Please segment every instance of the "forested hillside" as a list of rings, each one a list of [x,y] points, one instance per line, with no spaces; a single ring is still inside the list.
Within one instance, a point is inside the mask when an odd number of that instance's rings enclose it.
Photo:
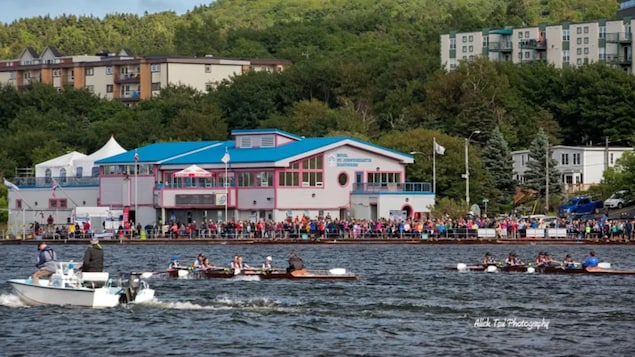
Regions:
[[[401,150],[430,152],[429,143],[433,135],[448,149],[446,158],[438,161],[439,194],[456,199],[462,198],[461,157],[463,138],[475,129],[481,130],[475,141],[485,144],[498,126],[511,149],[526,148],[542,126],[553,143],[581,144],[602,142],[607,135],[613,143],[630,145],[635,123],[635,77],[599,64],[561,71],[545,64],[516,65],[475,61],[450,74],[440,70],[439,34],[452,30],[475,30],[487,27],[589,20],[614,17],[618,4],[613,0],[219,0],[179,16],[171,12],[142,16],[115,14],[102,18],[66,16],[58,18],[40,17],[20,20],[0,26],[1,58],[16,58],[27,45],[40,50],[53,44],[64,54],[91,54],[104,49],[131,48],[136,54],[197,55],[211,54],[217,57],[272,57],[290,59],[295,65],[281,74],[253,73],[235,78],[209,93],[196,93],[186,88],[169,88],[158,98],[145,101],[132,108],[97,98],[87,92],[70,90],[60,93],[44,86],[34,86],[19,93],[10,87],[0,88],[0,169],[6,177],[12,177],[16,167],[26,167],[74,149],[89,153],[101,146],[113,133],[124,147],[130,148],[160,140],[227,139],[230,129],[276,127],[306,136],[348,134]],[[494,197],[487,191],[493,175],[481,165],[479,146],[473,149],[473,197]],[[431,163],[419,156],[408,180],[431,180]]]

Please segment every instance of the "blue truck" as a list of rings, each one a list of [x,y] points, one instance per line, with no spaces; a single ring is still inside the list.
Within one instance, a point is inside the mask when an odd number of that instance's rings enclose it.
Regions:
[[[594,214],[598,214],[602,210],[604,206],[604,202],[601,200],[594,200],[590,197],[581,196],[572,198],[564,204],[559,207],[558,212],[559,217],[567,217],[571,215]]]

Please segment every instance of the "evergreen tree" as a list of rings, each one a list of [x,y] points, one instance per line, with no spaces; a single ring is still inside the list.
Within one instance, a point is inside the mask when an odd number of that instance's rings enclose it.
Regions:
[[[496,211],[503,212],[504,206],[510,204],[515,190],[516,182],[513,177],[513,161],[509,147],[500,130],[497,125],[493,130],[486,146],[482,152],[482,161],[485,168],[490,174],[493,180],[493,185],[489,199],[489,206],[491,211]]]
[[[540,128],[537,135],[531,143],[529,149],[529,159],[527,163],[527,170],[525,173],[525,186],[530,189],[536,190],[539,197],[545,197],[546,191],[546,158],[548,141],[546,133]],[[549,149],[549,194],[556,194],[561,192],[560,177],[560,173],[555,166],[559,163],[552,158],[552,151]]]

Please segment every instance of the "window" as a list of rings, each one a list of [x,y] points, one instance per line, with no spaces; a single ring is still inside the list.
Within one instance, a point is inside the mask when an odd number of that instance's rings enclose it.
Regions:
[[[22,209],[22,200],[20,199],[16,199],[16,203],[15,201],[16,205],[15,204],[16,208],[17,209]]]
[[[344,172],[338,175],[338,183],[342,186],[346,186],[348,182],[348,174]]]
[[[63,209],[67,208],[67,199],[59,198],[61,199],[52,198],[54,199],[49,199],[49,209]]]
[[[521,61],[523,57],[523,55],[522,51],[519,51],[518,53],[518,57]]]
[[[286,187],[292,186],[295,187],[299,187],[299,172],[280,172],[279,175],[279,186]]]
[[[581,55],[582,53],[582,49],[581,48],[577,48],[576,53],[577,55]]]
[[[519,32],[518,34],[518,38],[521,39],[523,39],[523,32]]]
[[[53,70],[53,77],[61,77],[61,71],[60,69],[57,69]]]
[[[113,91],[113,85],[106,85],[106,92],[108,93],[112,93]]]
[[[238,185],[240,187],[250,187],[254,186],[253,174],[250,172],[240,172],[242,173],[237,173]]]
[[[469,52],[473,52],[473,47],[471,44],[469,47]]]
[[[321,156],[314,157],[302,160],[302,187],[323,187],[323,157]]]
[[[614,153],[610,153],[609,156],[609,164],[612,165],[614,164]]]
[[[63,183],[66,182],[66,177],[67,173],[65,168],[62,168],[61,170],[60,168],[59,181]]]
[[[215,90],[218,86],[218,81],[209,81],[205,83],[205,88],[207,92]]]
[[[565,63],[569,63],[570,61],[570,54],[569,50],[564,50],[563,53],[563,62]]]
[[[241,136],[239,140],[240,145],[238,145],[242,148],[251,148],[252,146],[251,137],[247,136]]]
[[[569,41],[570,39],[570,30],[568,29],[564,29],[563,31],[563,35],[562,40],[565,41]]]
[[[469,42],[473,42],[473,35],[470,35],[469,38]]]
[[[24,79],[30,79],[31,75],[31,73],[27,71],[26,73],[25,71],[23,75]]]
[[[483,39],[483,47],[485,48],[489,46],[489,38],[488,36],[484,36]]]
[[[450,38],[450,48],[451,50],[456,49],[456,38]]]
[[[576,44],[581,45],[582,43],[582,39],[581,38],[577,38],[576,40]]]
[[[530,57],[530,53],[529,51],[525,51],[525,59],[529,59]]]
[[[577,27],[576,29],[576,33],[579,34],[583,33],[582,32],[582,28],[581,27]]]
[[[155,82],[151,84],[151,91],[160,91],[161,89],[161,83],[159,82]]]
[[[589,33],[589,27],[588,26],[584,26],[584,33],[587,34]]]
[[[584,37],[584,41],[583,39],[584,44],[589,44],[589,38],[588,37]]]
[[[151,67],[151,72],[156,73],[156,72],[160,72],[161,68],[161,65],[159,64],[152,64]]]
[[[106,67],[106,72],[105,70],[106,75],[112,75],[112,68],[113,67],[110,66]]]
[[[260,172],[256,174],[256,186],[265,187],[269,187],[273,186],[273,173],[271,172]]]
[[[463,46],[462,48],[462,52],[467,52],[468,47],[467,46]]]
[[[388,184],[401,183],[401,174],[396,172],[369,172],[367,175],[367,181],[369,186],[384,185]]]
[[[585,55],[588,55],[589,53],[589,48],[587,48],[585,47],[583,52],[584,52]]]
[[[527,38],[527,40],[530,36],[529,31],[525,31],[525,38]]]
[[[94,177],[98,177],[99,175],[99,168],[98,166],[91,168],[91,176]]]
[[[578,66],[579,65],[582,65],[582,59],[580,58],[578,58],[576,62]]]
[[[93,67],[89,67],[85,69],[85,75],[88,76],[93,76],[94,74],[94,69]]]
[[[467,42],[467,36],[462,36],[462,42],[465,43]]]
[[[581,154],[579,153],[574,153],[573,156],[573,165],[580,165],[581,162],[580,159]]]
[[[602,39],[606,38],[606,27],[604,26],[600,26],[599,29],[599,38]]]
[[[9,80],[15,80],[16,76],[16,73],[14,72],[9,72]]]
[[[561,155],[561,165],[568,165],[569,163],[569,155],[568,153],[564,153],[562,154]]]
[[[274,137],[273,135],[264,135],[266,136],[262,136],[261,139],[260,147],[273,147],[275,146],[275,142]]]
[[[94,85],[87,85],[86,88],[88,92],[92,93],[96,92],[94,90]]]
[[[83,175],[83,167],[77,167],[76,170],[76,175],[74,175],[78,178],[81,178]]]
[[[206,64],[205,67],[205,73],[211,73],[212,71],[212,66],[208,64]]]

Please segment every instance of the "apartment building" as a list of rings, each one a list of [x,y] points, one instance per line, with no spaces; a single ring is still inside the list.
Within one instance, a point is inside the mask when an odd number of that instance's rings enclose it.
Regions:
[[[635,14],[635,0],[618,0],[619,4],[618,17],[623,18],[629,16],[634,16]]]
[[[535,27],[489,29],[473,32],[452,32],[441,35],[441,64],[449,71],[455,70],[461,61],[469,61],[478,56],[488,58],[493,61],[510,61],[514,63],[525,63],[539,61],[551,63],[558,68],[569,66],[578,66],[589,63],[602,62],[630,73],[633,73],[633,51],[632,27],[635,20],[627,19],[611,21],[602,20],[582,23],[565,23],[554,25],[542,25]]]
[[[30,47],[25,48],[18,59],[0,61],[0,84],[16,86],[18,88],[37,82],[49,84],[61,91],[66,85],[79,89],[85,89],[102,97],[132,103],[158,95],[159,91],[169,85],[186,85],[201,91],[207,91],[214,88],[223,80],[250,71],[281,71],[290,65],[290,61],[274,59],[235,59],[217,58],[212,56],[198,57],[134,56],[129,50],[122,50],[117,53],[102,52],[95,55],[63,56],[54,46],[49,46],[40,53]]]
[[[561,173],[561,182],[566,192],[567,191],[587,190],[592,185],[600,183],[603,177],[604,170],[615,165],[617,160],[626,152],[632,152],[634,148],[626,147],[593,147],[556,145],[551,147],[552,153],[552,158],[558,162],[556,169]],[[529,150],[512,151],[513,167],[515,178],[520,184],[525,183],[525,174],[528,169],[526,164],[529,160]]]

